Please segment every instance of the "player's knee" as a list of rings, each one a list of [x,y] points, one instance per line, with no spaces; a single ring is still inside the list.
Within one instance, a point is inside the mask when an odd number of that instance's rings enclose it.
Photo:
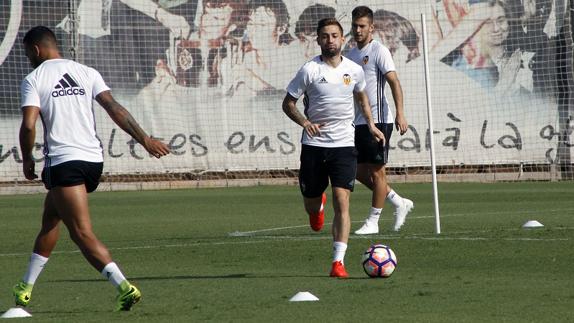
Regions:
[[[375,172],[371,172],[370,176],[371,178],[371,180],[375,186],[384,185],[386,185],[385,173],[378,171]]]
[[[88,229],[78,229],[74,230],[70,230],[70,236],[73,242],[74,241],[79,247],[84,246],[89,244],[93,241],[97,239],[96,238],[92,231]]]
[[[319,212],[321,207],[320,203],[314,204],[309,203],[305,203],[305,209],[308,214],[312,214],[313,215]]]
[[[321,207],[321,197],[317,198],[304,198],[304,205],[305,209],[308,214],[315,214],[319,212]]]

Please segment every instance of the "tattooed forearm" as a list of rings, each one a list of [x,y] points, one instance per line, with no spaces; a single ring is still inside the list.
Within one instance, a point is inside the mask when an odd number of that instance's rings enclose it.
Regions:
[[[137,141],[141,144],[143,144],[145,139],[147,136],[146,132],[142,129],[133,117],[125,108],[121,107],[124,111],[121,118],[121,121],[117,123],[120,127]]]
[[[145,140],[148,136],[144,130],[140,126],[129,112],[110,95],[109,92],[104,92],[96,98],[98,101],[107,112],[115,123],[123,130],[135,139],[140,144],[144,145]]]
[[[284,112],[291,120],[300,125],[303,126],[307,120],[307,118],[301,114],[297,108],[296,107],[296,100],[289,96],[286,96],[282,104],[282,108]]]

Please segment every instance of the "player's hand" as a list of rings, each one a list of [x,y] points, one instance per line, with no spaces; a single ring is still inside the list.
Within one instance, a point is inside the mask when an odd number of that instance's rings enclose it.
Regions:
[[[395,124],[397,131],[399,131],[401,135],[405,134],[407,132],[408,128],[408,123],[403,115],[397,115],[395,119]]]
[[[369,126],[369,130],[377,142],[381,145],[385,145],[386,143],[386,139],[383,133],[376,127],[374,123],[371,123]]]
[[[311,122],[307,120],[303,125],[303,127],[309,136],[320,136],[320,128],[325,124],[316,124]]]
[[[159,158],[166,155],[170,153],[168,146],[162,142],[156,139],[149,137],[147,137],[144,143],[144,146],[147,151],[153,156],[157,158]]]
[[[35,173],[35,162],[31,159],[29,160],[24,160],[23,163],[23,172],[26,179],[31,180],[38,178],[38,177]]]

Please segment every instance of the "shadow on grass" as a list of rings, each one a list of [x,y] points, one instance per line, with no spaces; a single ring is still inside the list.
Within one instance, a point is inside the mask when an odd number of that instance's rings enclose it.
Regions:
[[[86,315],[86,313],[90,313],[94,314],[99,313],[115,313],[111,310],[91,310],[87,311],[85,308],[73,311],[69,310],[28,310],[28,311],[32,316],[40,314],[55,314],[59,315],[64,314],[71,314]]]
[[[309,275],[301,275],[279,274],[256,274],[243,273],[239,274],[219,275],[187,275],[165,276],[140,276],[142,277],[132,276],[128,279],[135,282],[142,281],[171,280],[182,280],[205,279],[253,279],[286,278],[319,278],[334,279],[325,274]],[[96,283],[103,282],[108,282],[103,279],[54,279],[47,282],[58,283],[64,282],[67,283],[81,283],[92,282]],[[350,277],[347,279],[364,279],[357,277]]]

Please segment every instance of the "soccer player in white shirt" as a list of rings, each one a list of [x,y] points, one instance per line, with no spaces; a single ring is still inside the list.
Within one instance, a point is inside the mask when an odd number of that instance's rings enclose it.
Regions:
[[[299,177],[300,189],[304,199],[304,207],[309,216],[310,224],[313,230],[320,231],[324,222],[324,205],[326,201],[325,190],[331,181],[334,210],[334,217],[332,229],[334,253],[330,276],[344,278],[348,277],[344,264],[344,256],[346,251],[350,229],[349,198],[354,186],[356,167],[356,152],[354,146],[354,128],[353,121],[355,117],[354,98],[361,104],[361,110],[369,128],[376,141],[385,143],[384,135],[376,128],[371,116],[371,110],[365,92],[364,72],[361,67],[341,55],[341,48],[344,41],[343,30],[339,22],[334,18],[326,18],[318,21],[317,40],[322,53],[302,66],[288,86],[282,107],[287,116],[303,128],[302,137],[301,163]],[[296,106],[297,100],[304,95],[305,115],[301,114]]]
[[[102,145],[96,134],[93,110],[93,99],[97,100],[117,125],[129,134],[152,155],[158,158],[169,153],[168,147],[163,143],[148,136],[125,108],[115,101],[99,73],[94,69],[78,63],[61,58],[54,33],[46,27],[38,26],[29,30],[23,40],[26,55],[35,69],[21,83],[23,119],[20,130],[20,144],[23,162],[23,173],[29,181],[37,178],[32,152],[35,142],[36,121],[40,115],[44,129],[44,150],[45,164],[42,173],[42,180],[49,191],[45,198],[41,229],[36,239],[27,271],[22,280],[13,289],[16,305],[28,306],[34,284],[57,243],[60,223],[65,223],[71,237],[89,263],[115,286],[119,292],[116,310],[129,310],[141,297],[139,290],[128,282],[118,267],[113,261],[108,250],[92,231],[87,194],[97,188],[103,167],[103,156]]]
[[[358,153],[357,179],[372,190],[372,205],[370,213],[362,227],[354,232],[359,235],[370,234],[375,234],[379,232],[378,221],[386,199],[395,206],[395,222],[393,227],[394,231],[398,231],[404,223],[407,215],[414,207],[413,202],[398,195],[387,183],[385,167],[388,160],[389,142],[393,129],[393,122],[402,136],[407,130],[408,124],[404,115],[402,90],[391,54],[387,47],[373,39],[373,11],[365,6],[358,6],[352,12],[352,32],[357,45],[347,54],[348,58],[361,65],[365,72],[366,84],[366,90],[377,128],[383,132],[387,142],[383,145],[374,141],[370,136],[366,121],[358,114],[355,120],[356,128],[355,142]],[[392,92],[396,108],[396,116],[394,120],[384,93],[387,81]]]

